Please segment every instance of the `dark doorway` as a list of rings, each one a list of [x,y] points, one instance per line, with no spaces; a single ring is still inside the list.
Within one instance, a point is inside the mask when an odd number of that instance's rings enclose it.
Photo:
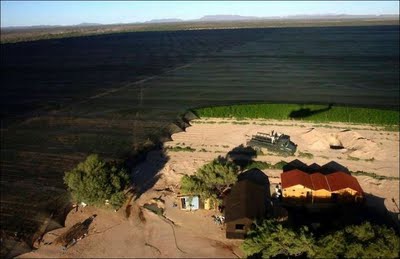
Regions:
[[[186,209],[186,202],[185,198],[181,198],[181,203],[182,207],[181,205],[182,209]]]
[[[245,225],[243,224],[236,224],[235,229],[238,230],[244,230]]]

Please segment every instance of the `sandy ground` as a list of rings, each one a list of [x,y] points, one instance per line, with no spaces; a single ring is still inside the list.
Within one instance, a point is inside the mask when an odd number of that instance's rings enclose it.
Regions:
[[[89,229],[89,235],[64,252],[59,245],[42,245],[38,250],[19,256],[24,258],[65,257],[206,257],[217,258],[243,256],[239,248],[241,241],[226,239],[224,229],[213,222],[212,215],[219,214],[214,211],[199,210],[194,212],[183,211],[173,206],[179,186],[179,181],[183,174],[193,174],[196,169],[220,155],[224,156],[232,149],[247,142],[254,133],[261,132],[268,133],[272,130],[290,135],[292,141],[298,145],[298,150],[294,157],[282,157],[268,152],[258,156],[255,160],[265,161],[275,163],[282,160],[289,161],[298,159],[308,164],[315,163],[322,165],[333,160],[353,171],[359,170],[386,176],[399,177],[399,132],[386,132],[378,127],[342,124],[338,123],[322,124],[287,121],[259,120],[236,121],[228,119],[209,119],[192,121],[192,125],[183,132],[172,135],[173,140],[164,145],[170,147],[190,147],[197,150],[193,152],[168,150],[164,155],[159,151],[153,151],[148,154],[146,161],[138,165],[133,172],[133,176],[147,186],[146,192],[133,202],[128,216],[124,207],[117,212],[86,207],[77,212],[73,211],[68,215],[65,228],[49,232],[44,237],[44,242],[52,241],[58,235],[77,222],[82,221],[92,215],[98,214]],[[399,196],[399,180],[379,180],[366,176],[356,176],[365,192],[384,198],[384,204],[389,211],[398,212]],[[138,218],[140,207],[155,198],[160,198],[164,201],[162,205],[165,209],[165,216],[175,224],[143,208],[145,223]],[[264,170],[272,184],[279,182],[280,170]],[[331,150],[329,144],[343,144],[344,150]],[[300,152],[313,154],[313,158],[300,157]],[[397,205],[393,202],[393,197]]]
[[[187,128],[185,132],[173,134],[173,142],[167,142],[167,146],[189,146],[197,150],[194,152],[174,152],[169,163],[172,170],[178,173],[189,173],[205,163],[220,155],[225,155],[231,150],[241,144],[245,145],[252,135],[258,132],[270,133],[272,130],[289,135],[292,141],[298,145],[295,157],[283,157],[264,150],[264,155],[259,155],[255,160],[275,163],[283,160],[288,162],[297,158],[307,164],[317,163],[321,165],[334,161],[346,167],[351,171],[363,171],[391,177],[399,177],[399,132],[386,131],[382,128],[374,126],[354,125],[339,123],[322,124],[293,121],[255,120],[239,120],[210,118],[191,122],[194,126]],[[392,197],[399,206],[399,180],[379,180],[366,176],[357,176],[358,181],[365,192],[384,198],[387,210],[398,212],[396,204],[392,202]],[[264,170],[272,183],[279,181],[280,170]],[[343,145],[345,149],[337,150],[330,149],[330,144],[338,144],[338,142]],[[313,154],[313,158],[301,157],[300,152]]]

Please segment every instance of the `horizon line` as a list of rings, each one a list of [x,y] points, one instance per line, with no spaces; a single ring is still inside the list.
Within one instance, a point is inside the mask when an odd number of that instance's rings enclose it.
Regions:
[[[145,21],[120,22],[112,23],[100,23],[87,21],[83,21],[79,23],[69,24],[47,24],[25,25],[17,25],[1,26],[1,28],[7,28],[30,27],[60,27],[77,26],[86,24],[101,25],[120,25],[137,24],[141,24],[148,23],[152,21],[163,20],[181,20],[175,23],[184,22],[191,22],[189,21],[197,22],[201,22],[201,19],[210,16],[235,16],[244,18],[248,17],[252,19],[281,19],[299,16],[309,17],[326,16],[329,18],[329,16],[352,16],[359,17],[365,16],[374,17],[391,16],[395,16],[400,17],[400,13],[373,14],[357,14],[335,13],[324,13],[320,14],[316,13],[314,14],[298,14],[278,16],[253,16],[233,14],[207,14],[203,15],[198,18],[188,19],[184,19],[176,17],[159,18],[155,18]],[[241,21],[239,20],[220,20],[216,21],[208,21],[211,22],[218,22]]]

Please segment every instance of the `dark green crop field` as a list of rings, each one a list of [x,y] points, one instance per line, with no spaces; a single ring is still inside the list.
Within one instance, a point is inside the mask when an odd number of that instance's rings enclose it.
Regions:
[[[372,108],[349,107],[341,106],[317,105],[276,104],[253,104],[249,105],[239,105],[211,107],[196,109],[195,112],[201,117],[211,117],[234,118],[240,119],[251,118],[258,118],[269,119],[286,120],[293,119],[317,122],[344,122],[351,123],[372,124],[386,126],[399,125],[399,111],[393,110],[387,110]]]
[[[145,143],[168,139],[171,133],[181,130],[187,124],[177,117],[190,108],[262,103],[282,104],[287,103],[311,103],[322,106],[309,106],[308,118],[324,121],[337,120],[383,124],[394,124],[396,112],[377,113],[372,110],[354,110],[338,106],[379,108],[389,110],[399,110],[399,25],[390,26],[330,27],[168,31],[123,33],[5,44],[1,44],[1,93],[0,97],[1,117],[1,206],[0,219],[1,233],[14,236],[20,242],[32,245],[34,234],[50,215],[58,215],[58,209],[64,207],[68,201],[61,176],[91,153],[98,153],[109,159],[126,159],[136,156]],[[301,106],[269,106],[257,105],[238,108],[217,108],[198,110],[202,116],[229,116],[286,118],[293,111],[301,110]],[[334,104],[328,112],[310,113],[327,108],[329,104]],[[300,111],[296,116],[305,116]]]

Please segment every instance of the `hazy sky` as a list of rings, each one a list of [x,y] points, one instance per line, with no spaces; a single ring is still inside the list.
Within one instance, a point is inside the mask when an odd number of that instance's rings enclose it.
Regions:
[[[84,1],[5,1],[1,0],[1,26],[44,25],[65,25],[78,24],[83,22],[100,23],[108,24],[113,23],[120,23],[143,22],[153,19],[168,18],[195,19],[204,15],[223,14],[231,14],[247,16],[281,16],[303,14],[399,14],[399,1],[290,1],[263,2],[259,1],[237,1],[233,2],[227,1],[197,1],[193,2],[185,1],[136,1],[132,2],[124,1],[120,2],[114,1],[110,2]]]

